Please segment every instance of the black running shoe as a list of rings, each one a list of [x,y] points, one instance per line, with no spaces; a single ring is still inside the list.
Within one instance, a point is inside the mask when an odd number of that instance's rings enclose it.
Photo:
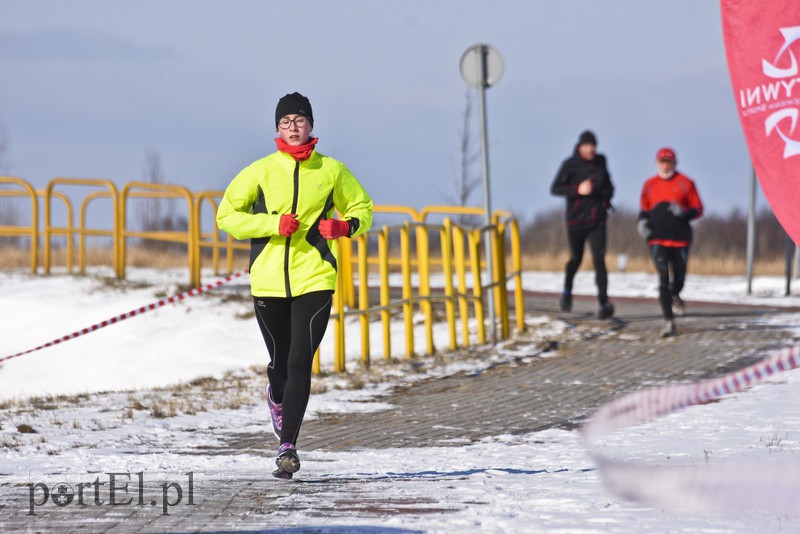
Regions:
[[[275,470],[272,472],[273,477],[286,480],[291,480],[293,476],[293,473],[287,472],[283,470],[279,468]]]
[[[598,319],[610,319],[614,314],[615,309],[612,303],[608,302],[600,305],[598,312]]]
[[[285,443],[280,446],[276,460],[276,465],[278,469],[290,474],[297,472],[300,468],[300,461],[296,451],[296,447],[290,443]],[[272,474],[276,477],[275,473]]]
[[[571,293],[563,292],[559,304],[561,312],[570,312],[572,308],[572,297]]]

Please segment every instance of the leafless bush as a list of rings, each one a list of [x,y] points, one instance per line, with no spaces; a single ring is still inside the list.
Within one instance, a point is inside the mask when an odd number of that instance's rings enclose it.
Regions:
[[[11,199],[0,199],[0,226],[17,226],[21,225],[19,213],[15,204]],[[7,175],[9,166],[8,157],[9,140],[4,128],[0,125],[0,175]],[[13,236],[0,236],[0,247],[5,246],[9,246],[14,247],[19,246],[19,237]]]
[[[703,262],[726,273],[732,269],[739,271],[743,269],[746,255],[746,239],[747,215],[738,209],[726,214],[706,214],[693,224],[694,234],[692,249],[692,259],[693,263]],[[550,261],[544,263],[560,265],[567,259],[567,241],[563,208],[558,208],[536,215],[530,223],[523,224],[521,230],[522,251],[528,257],[558,258],[556,262]],[[615,258],[620,254],[625,254],[630,262],[637,265],[646,265],[648,260],[648,250],[644,241],[636,232],[636,220],[638,213],[631,210],[621,209],[610,214],[608,220],[608,258]],[[763,262],[780,263],[785,255],[786,234],[771,211],[767,207],[756,214],[756,259]]]
[[[137,203],[138,222],[141,229],[146,232],[171,231],[186,231],[188,227],[188,221],[186,217],[176,216],[174,199],[147,198]],[[155,150],[148,150],[145,157],[144,180],[153,184],[165,184],[161,165],[161,158],[159,152]],[[144,239],[141,244],[144,247],[159,250],[179,250],[185,245],[160,241]]]
[[[9,159],[8,155],[10,143],[8,136],[6,133],[4,128],[0,125],[0,175],[6,175],[9,171]]]
[[[521,225],[521,248],[526,255],[536,255],[540,254],[553,255],[559,255],[566,247],[567,234],[563,209],[556,208],[536,215],[530,223]]]
[[[0,199],[0,227],[5,226],[13,227],[21,225],[21,218],[16,205],[11,199]],[[10,247],[15,248],[20,245],[20,236],[0,236],[0,247]]]
[[[696,250],[697,254],[706,257],[746,257],[747,215],[737,209],[726,215],[708,214],[698,221],[695,234]],[[786,234],[770,209],[765,208],[756,214],[756,227],[755,256],[762,259],[778,259],[784,257],[786,242]]]

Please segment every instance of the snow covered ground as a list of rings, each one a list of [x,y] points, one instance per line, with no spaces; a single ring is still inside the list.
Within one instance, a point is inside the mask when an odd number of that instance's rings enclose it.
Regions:
[[[267,363],[264,345],[252,315],[252,302],[241,291],[236,294],[222,288],[177,304],[172,304],[77,338],[63,344],[0,363],[0,400],[17,397],[84,393],[100,391],[164,386],[205,376],[218,376],[224,372]],[[63,275],[35,276],[21,272],[0,272],[0,358],[30,349],[129,311],[181,292],[187,278],[185,270],[156,271],[145,269],[128,269],[128,283],[114,281],[111,270],[97,270],[90,276],[76,277]],[[748,303],[772,306],[800,306],[800,290],[796,289],[791,297],[783,297],[785,281],[780,277],[757,277],[753,283],[753,295],[746,295],[746,278],[689,275],[684,293],[684,300]],[[657,292],[655,275],[647,273],[610,273],[609,290],[611,298],[625,296],[654,298]],[[528,272],[523,275],[523,288],[535,291],[559,291],[563,274]],[[593,274],[580,271],[575,280],[574,294],[595,295]],[[330,369],[333,361],[333,335],[329,329],[321,347],[322,367]],[[371,324],[372,354],[374,359],[382,359],[382,332],[380,322]],[[402,355],[405,349],[401,322],[397,320],[392,337],[394,355]],[[347,346],[347,361],[358,362],[360,345],[353,343]],[[447,331],[444,324],[436,329],[437,346],[447,346]],[[354,318],[346,325],[353,332],[345,338],[357,339],[358,322]],[[415,345],[422,348],[426,341],[421,327],[415,333]],[[233,282],[240,285],[248,282],[246,276]],[[215,281],[214,277],[206,276],[205,282]],[[559,328],[559,324],[550,324],[547,328]]]
[[[57,479],[94,479],[86,473],[108,472],[195,473],[195,486],[213,478],[256,478],[272,470],[271,455],[232,454],[213,455],[197,454],[203,447],[219,445],[235,420],[235,431],[252,432],[265,428],[267,416],[259,398],[263,380],[254,367],[266,364],[263,343],[249,311],[251,302],[222,291],[162,308],[56,346],[1,363],[0,370],[0,484]],[[322,519],[291,516],[291,523],[311,525],[356,525],[447,532],[469,531],[514,532],[551,531],[574,532],[731,532],[800,531],[800,518],[772,513],[676,513],[632,504],[606,490],[576,431],[550,430],[524,436],[499,435],[465,447],[428,448],[415,451],[369,450],[358,454],[315,451],[303,454],[303,479],[368,483],[370,499],[395,498],[400,494],[453,511],[445,513],[406,513],[379,519],[344,514]],[[800,402],[800,371],[791,371],[717,403],[695,407],[637,427],[608,443],[616,455],[639,459],[676,459],[688,463],[746,460],[794,463],[800,461],[800,421],[795,408]],[[20,272],[0,272],[0,357],[26,350],[174,293],[187,277],[183,271],[131,270],[131,284],[117,284],[101,275],[36,277]],[[784,282],[780,277],[755,279],[753,296],[745,296],[745,278],[690,276],[684,295],[686,300],[747,302],[773,306],[800,306],[800,296],[783,297]],[[348,389],[343,378],[330,376],[315,381],[320,392],[312,397],[309,413],[387,408],[382,392],[405,377],[399,367],[362,389]],[[656,282],[650,273],[611,273],[610,296],[654,296]],[[558,291],[561,273],[525,273],[526,289]],[[565,325],[542,317],[528,317],[543,334],[557,332]],[[475,359],[428,371],[441,374],[492,363]],[[579,273],[575,293],[595,294],[591,274]],[[194,391],[185,402],[175,401],[169,386],[181,382]],[[323,368],[330,363],[332,335],[329,331],[322,349]],[[798,315],[784,315],[767,320],[797,325]],[[19,433],[20,425],[30,425],[37,433]],[[152,417],[154,405],[166,417]],[[213,378],[222,379],[229,387],[218,387]],[[48,397],[62,394],[79,395],[65,399]],[[535,346],[536,332],[525,341]]]

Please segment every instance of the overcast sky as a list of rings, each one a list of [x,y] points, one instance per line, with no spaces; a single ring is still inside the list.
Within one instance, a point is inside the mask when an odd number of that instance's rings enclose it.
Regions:
[[[275,150],[274,111],[278,98],[296,90],[311,98],[319,151],[347,163],[378,204],[403,204],[418,207],[451,201],[460,163],[460,137],[468,90],[458,71],[461,54],[474,43],[488,43],[498,50],[506,63],[503,78],[487,92],[492,205],[528,218],[563,203],[548,192],[559,163],[571,153],[580,132],[588,127],[596,133],[616,186],[615,205],[637,210],[642,181],[654,173],[654,154],[662,144],[676,148],[680,169],[695,180],[708,211],[722,214],[747,205],[750,165],[729,82],[717,0],[558,0],[252,1],[70,1],[0,0],[0,126],[8,143],[5,171],[41,187],[54,176],[107,177],[119,184],[144,179],[145,155],[150,149],[159,152],[165,181],[198,190],[223,188],[242,167]],[[482,205],[480,188],[469,203]],[[471,127],[477,137],[477,115]]]

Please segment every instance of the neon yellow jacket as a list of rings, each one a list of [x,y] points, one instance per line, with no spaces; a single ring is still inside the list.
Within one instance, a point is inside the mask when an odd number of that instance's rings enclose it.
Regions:
[[[337,267],[337,250],[335,241],[329,241],[322,237],[318,229],[319,220],[333,217],[334,207],[351,226],[351,237],[368,231],[372,223],[372,199],[342,162],[315,152],[306,160],[298,162],[288,154],[276,152],[256,161],[241,171],[228,186],[218,208],[216,218],[219,228],[237,239],[251,239],[250,271],[251,293],[257,297],[289,297],[320,290],[334,290]],[[297,214],[299,229],[289,238],[279,235],[279,225],[281,214]]]

